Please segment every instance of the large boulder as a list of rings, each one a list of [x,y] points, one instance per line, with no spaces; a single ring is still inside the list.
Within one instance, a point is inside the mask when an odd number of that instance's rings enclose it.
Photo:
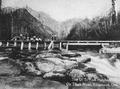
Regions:
[[[46,73],[47,72],[52,72],[61,73],[65,73],[65,71],[66,71],[64,62],[60,59],[58,58],[43,58],[45,59],[41,59],[36,62],[36,64],[39,70]]]
[[[65,65],[66,70],[67,69],[70,69],[76,67],[77,66],[77,62],[75,61],[65,60],[63,61]]]
[[[62,73],[62,74],[66,72],[66,70],[64,66],[59,65],[55,65],[55,67],[53,71],[55,73]]]
[[[115,55],[111,55],[113,56],[109,58],[109,61],[114,64],[116,62],[117,58],[117,54],[113,54]]]
[[[112,83],[110,82],[108,77],[106,75],[98,73],[89,73],[87,74],[86,74],[88,81],[92,82],[90,83],[102,84],[107,85]]]
[[[64,61],[62,59],[54,57],[49,57],[51,58],[44,58],[44,60],[52,62],[57,65],[63,65],[64,67]]]
[[[89,67],[85,67],[83,70],[84,72],[89,73],[97,73],[96,69],[94,68]]]
[[[77,65],[76,69],[77,67],[77,69],[81,69],[81,70],[87,67],[84,63],[78,62]]]
[[[83,63],[87,63],[92,61],[91,60],[90,56],[86,55],[81,55],[83,56],[75,57],[70,58],[70,60],[79,62]]]
[[[34,64],[30,62],[26,62],[24,67],[25,67],[26,72],[29,73],[37,75],[41,75],[43,73],[41,71],[37,70],[36,69],[34,65],[32,65]]]
[[[60,55],[63,55],[61,56],[70,57],[68,58],[73,57],[77,57],[81,56],[81,54],[73,53],[67,53],[65,54],[65,53]]]
[[[18,64],[14,61],[10,59],[5,59],[7,60],[0,60],[0,76],[3,76],[1,75],[5,76],[9,75],[7,76],[15,75],[19,75],[21,71],[21,68],[19,64]]]
[[[83,79],[85,75],[86,74],[82,71],[77,69],[73,69],[69,72],[68,76],[70,76],[71,77],[73,82],[83,81]]]
[[[97,73],[98,78],[102,80],[109,80],[109,79],[106,75],[99,73]]]
[[[84,58],[86,59],[82,59],[81,62],[82,63],[87,63],[91,62],[91,58]]]
[[[89,81],[93,82],[98,80],[98,76],[96,74],[92,73],[87,73],[89,74],[86,74],[88,81]]]
[[[53,71],[55,67],[55,64],[54,64],[50,62],[36,62],[36,65],[41,72],[44,73]]]
[[[49,50],[49,53],[60,54],[61,52],[62,51],[58,48],[54,48],[51,50]]]
[[[64,77],[64,74],[57,73],[49,72],[50,73],[45,73],[43,77],[45,78],[56,77]]]

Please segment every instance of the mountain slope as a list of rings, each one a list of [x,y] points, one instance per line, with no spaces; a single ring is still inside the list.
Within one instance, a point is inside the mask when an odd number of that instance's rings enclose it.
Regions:
[[[72,18],[74,19],[70,19],[65,21],[60,24],[61,29],[60,27],[61,30],[60,31],[59,37],[63,39],[66,37],[67,37],[67,36],[70,32],[71,29],[76,23],[81,22],[81,19],[77,18]]]
[[[57,35],[60,39],[64,39],[66,36],[67,38],[67,36],[70,32],[70,31],[73,26],[74,25],[79,22],[79,24],[82,20],[78,18],[75,18],[67,20],[63,22],[59,22],[55,20],[47,14],[43,12],[38,12],[28,7],[25,8],[29,11],[28,12],[32,14],[32,16],[33,16],[43,24],[51,28]]]
[[[28,7],[25,8],[27,9],[30,14],[31,12],[32,17],[33,16],[43,24],[49,27],[57,34],[59,32],[60,28],[59,22],[58,22],[52,18],[47,14],[43,12],[38,12]]]
[[[3,11],[5,13],[11,14],[12,11],[11,19],[13,19],[13,31],[14,29],[13,33],[15,33],[19,31],[19,30],[23,30],[22,32],[24,33],[25,31],[24,30],[27,30],[28,33],[30,33],[30,36],[36,35],[44,39],[45,38],[50,38],[53,33],[54,35],[54,31],[53,31],[47,26],[43,24],[33,16],[32,16],[31,12],[30,14],[26,8],[22,8],[16,9],[15,10],[10,8],[4,8]]]

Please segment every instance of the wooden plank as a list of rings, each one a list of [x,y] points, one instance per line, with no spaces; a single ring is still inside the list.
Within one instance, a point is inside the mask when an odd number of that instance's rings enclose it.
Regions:
[[[68,43],[68,45],[101,45],[101,43]]]

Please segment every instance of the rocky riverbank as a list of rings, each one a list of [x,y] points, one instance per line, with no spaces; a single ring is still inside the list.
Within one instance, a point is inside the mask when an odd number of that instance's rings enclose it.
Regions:
[[[91,52],[74,52],[56,49],[51,50],[47,51],[48,50],[42,51],[32,51],[30,52],[7,49],[5,51],[0,53],[1,57],[0,58],[0,83],[1,87],[9,87],[9,88],[5,88],[6,89],[14,89],[10,88],[11,87],[15,87],[14,88],[15,89],[19,89],[18,88],[22,89],[26,88],[31,89],[37,88],[38,89],[52,89],[50,88],[57,89],[67,89],[69,85],[70,86],[96,86],[110,86],[110,87],[114,86],[118,86],[120,82],[118,81],[116,82],[114,78],[119,77],[119,73],[116,72],[119,71],[119,60],[113,56],[109,58],[105,55],[101,55],[97,53]],[[113,60],[114,59],[118,60],[114,62],[112,66],[111,62],[108,60]],[[113,69],[113,67],[115,72],[114,74]]]

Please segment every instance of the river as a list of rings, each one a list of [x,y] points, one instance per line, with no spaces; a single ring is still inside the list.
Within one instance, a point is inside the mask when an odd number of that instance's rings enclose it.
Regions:
[[[34,51],[36,50],[30,51],[23,51],[8,49],[4,50],[1,50],[0,55],[0,89],[68,89],[68,86],[62,83],[60,82],[62,81],[57,81],[53,79],[52,80],[49,78],[44,78],[40,75],[34,74],[34,70],[33,73],[28,73],[22,69],[24,67],[24,66],[21,67],[22,63],[24,63],[23,61],[29,62],[33,63],[33,60],[37,57],[41,60],[40,58],[45,58],[45,60],[49,61],[49,64],[50,66],[45,66],[47,64],[45,64],[46,62],[42,64],[38,68],[42,70],[42,71],[46,71],[50,70],[52,64],[50,64],[54,62],[55,65],[57,69],[55,70],[54,68],[54,71],[60,72],[62,71],[63,73],[64,69],[64,68],[62,69],[61,65],[64,65],[68,67],[74,64],[74,63],[78,63],[76,61],[80,61],[79,59],[89,58],[92,60],[89,62],[85,63],[85,66],[93,68],[95,68],[97,72],[101,73],[107,76],[112,83],[118,86],[119,86],[120,82],[120,61],[118,58],[114,63],[110,64],[112,63],[108,60],[111,58],[104,54],[100,54],[96,52],[90,51],[82,51],[84,52],[76,51],[59,51],[61,50],[53,51],[54,50],[49,51],[45,50],[41,51]],[[50,75],[51,73],[52,72],[48,73],[47,72],[46,76]],[[76,52],[78,56],[75,56]],[[42,66],[44,66],[45,67],[43,69]],[[83,56],[81,58],[80,54],[81,55]],[[82,88],[80,89],[84,89],[86,88]],[[107,89],[111,89],[113,88],[109,88]],[[21,69],[22,71],[22,73],[21,74]],[[100,89],[98,88],[97,88],[95,89]],[[66,55],[67,53],[67,57]],[[78,55],[79,53],[80,55]],[[76,60],[74,61],[72,60]],[[46,68],[48,67],[48,69]],[[31,70],[30,68],[29,70]],[[87,89],[89,89],[88,87]],[[45,69],[47,70],[44,70]],[[24,72],[26,73],[23,73]]]

